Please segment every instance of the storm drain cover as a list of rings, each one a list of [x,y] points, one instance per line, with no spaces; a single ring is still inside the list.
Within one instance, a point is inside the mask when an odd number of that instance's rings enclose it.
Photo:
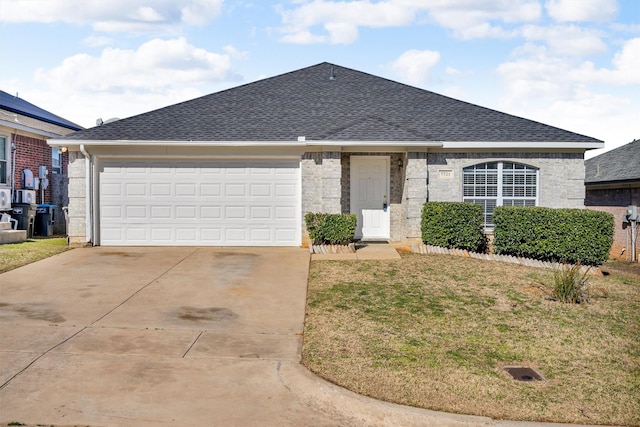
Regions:
[[[531,368],[527,367],[505,367],[504,370],[512,376],[515,380],[522,381],[540,381],[544,379],[542,375],[537,371]]]

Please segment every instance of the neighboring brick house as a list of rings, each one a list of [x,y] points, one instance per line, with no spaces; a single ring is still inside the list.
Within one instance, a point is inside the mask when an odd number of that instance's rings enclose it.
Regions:
[[[614,242],[610,254],[612,258],[624,260],[632,259],[630,252],[631,246],[631,228],[622,221],[628,205],[640,206],[640,140],[635,140],[630,143],[592,158],[585,161],[585,179],[586,193],[585,204],[587,208],[612,213],[615,219],[615,229]]]
[[[602,141],[333,64],[323,63],[50,140],[50,145],[70,150],[69,183],[70,243],[102,245],[250,245],[295,246],[304,243],[305,230],[303,217],[306,212],[357,213],[356,238],[401,241],[420,239],[421,208],[426,201],[467,201],[483,205],[487,227],[491,228],[493,208],[500,205],[540,206],[562,208],[584,208],[584,151],[604,147]]]
[[[58,205],[54,217],[56,221],[54,232],[64,234],[64,216],[60,207],[68,203],[67,187],[68,183],[67,169],[68,161],[68,154],[59,148],[52,148],[46,143],[46,139],[63,136],[83,128],[13,95],[0,90],[0,196],[3,196],[6,203],[0,206],[0,210],[9,211],[12,203],[27,201],[27,197],[35,196],[34,203],[46,203]],[[23,170],[29,169],[35,178],[39,178],[39,169],[43,165],[48,172],[48,187],[43,190],[32,190],[31,194],[24,193]]]

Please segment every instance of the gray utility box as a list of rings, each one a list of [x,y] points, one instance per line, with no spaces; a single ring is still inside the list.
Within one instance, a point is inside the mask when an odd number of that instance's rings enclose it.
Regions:
[[[53,235],[54,214],[54,210],[57,205],[45,204],[37,205],[37,211],[35,225],[35,235],[48,237]]]
[[[11,216],[17,220],[17,229],[23,230],[27,230],[27,238],[33,237],[34,233],[35,219],[37,211],[37,204],[19,203],[13,203]]]

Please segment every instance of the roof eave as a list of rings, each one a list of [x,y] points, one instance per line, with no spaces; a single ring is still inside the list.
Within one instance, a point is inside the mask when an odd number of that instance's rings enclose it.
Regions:
[[[546,141],[524,141],[520,142],[486,141],[445,141],[442,146],[446,149],[476,149],[480,148],[497,149],[528,148],[535,149],[535,148],[550,149],[583,149],[587,150],[604,148],[604,142],[580,142]]]
[[[78,146],[83,145],[87,146],[102,147],[132,146],[141,147],[161,146],[170,147],[285,147],[327,146],[346,147],[356,147],[360,146],[377,147],[399,145],[407,147],[441,147],[443,142],[431,141],[338,141],[316,140],[305,140],[301,139],[295,140],[271,141],[190,141],[174,140],[170,141],[152,140],[82,140],[72,139],[57,138],[47,140],[47,143],[52,146]]]
[[[27,126],[10,121],[0,120],[0,126],[5,126],[17,130],[23,131],[42,136],[48,138],[53,138],[60,137],[60,135],[55,133],[45,131]]]

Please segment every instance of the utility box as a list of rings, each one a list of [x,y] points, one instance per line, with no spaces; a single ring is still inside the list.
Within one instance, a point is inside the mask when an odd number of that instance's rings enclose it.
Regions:
[[[17,229],[23,230],[27,230],[27,238],[30,238],[34,236],[35,221],[38,205],[34,204],[26,203],[14,203],[12,207],[12,211],[11,216],[17,220]]]
[[[633,205],[629,205],[627,208],[626,215],[630,221],[638,221],[638,206]]]
[[[54,211],[56,205],[48,204],[41,204],[37,206],[37,210],[35,224],[35,228],[34,233],[39,236],[48,237],[53,235]]]

